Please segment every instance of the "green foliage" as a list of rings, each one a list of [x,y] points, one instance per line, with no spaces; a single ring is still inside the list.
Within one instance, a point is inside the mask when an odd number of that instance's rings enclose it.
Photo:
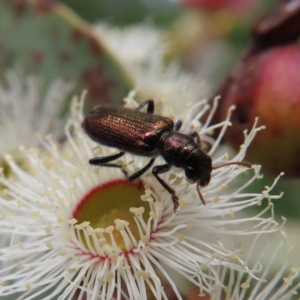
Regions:
[[[180,14],[180,8],[170,1],[152,0],[99,0],[88,0],[84,1],[80,0],[59,0],[73,9],[83,18],[90,22],[104,21],[116,25],[126,25],[140,22],[146,19],[151,19],[156,25],[166,25],[173,21]]]
[[[26,73],[43,78],[46,82],[57,77],[69,79],[76,82],[78,92],[85,88],[89,90],[89,97],[95,102],[113,102],[120,101],[128,92],[131,87],[130,79],[126,75],[114,57],[102,46],[100,41],[95,37],[87,24],[78,17],[69,9],[63,5],[54,2],[36,1],[21,2],[13,1],[0,1],[0,46],[1,52],[0,61],[1,75],[5,70],[20,68]]]

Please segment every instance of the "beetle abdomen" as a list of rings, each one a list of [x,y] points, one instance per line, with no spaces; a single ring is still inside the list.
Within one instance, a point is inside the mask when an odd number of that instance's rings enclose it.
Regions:
[[[82,124],[83,127],[90,138],[99,143],[107,146],[114,147],[129,152],[140,155],[149,156],[154,156],[158,154],[157,145],[162,134],[167,131],[173,130],[174,124],[172,120],[168,118],[142,112],[136,110],[113,107],[97,106],[91,112],[87,114]]]

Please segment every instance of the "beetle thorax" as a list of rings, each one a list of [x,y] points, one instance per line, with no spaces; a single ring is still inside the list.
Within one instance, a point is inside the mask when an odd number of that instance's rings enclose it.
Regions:
[[[184,168],[187,159],[192,151],[199,147],[195,143],[192,137],[184,134],[173,131],[168,131],[163,134],[160,139],[158,146],[161,155],[165,160],[166,162],[180,168]]]

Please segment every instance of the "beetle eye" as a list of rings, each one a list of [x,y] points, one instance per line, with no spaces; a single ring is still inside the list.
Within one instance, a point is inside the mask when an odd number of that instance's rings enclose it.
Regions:
[[[195,169],[191,166],[187,166],[185,169],[185,174],[188,179],[194,179],[195,177]]]

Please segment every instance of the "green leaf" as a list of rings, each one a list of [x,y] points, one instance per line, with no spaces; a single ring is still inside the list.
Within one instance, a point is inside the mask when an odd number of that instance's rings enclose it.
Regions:
[[[114,57],[110,53],[94,34],[90,27],[67,7],[59,3],[43,0],[31,0],[26,1],[0,1],[0,70],[2,75],[6,69],[22,68],[22,72],[40,77],[47,82],[57,77],[70,79],[76,82],[76,89],[79,93],[83,89],[88,89],[88,97],[95,103],[107,103],[121,101],[132,87],[131,80]]]

